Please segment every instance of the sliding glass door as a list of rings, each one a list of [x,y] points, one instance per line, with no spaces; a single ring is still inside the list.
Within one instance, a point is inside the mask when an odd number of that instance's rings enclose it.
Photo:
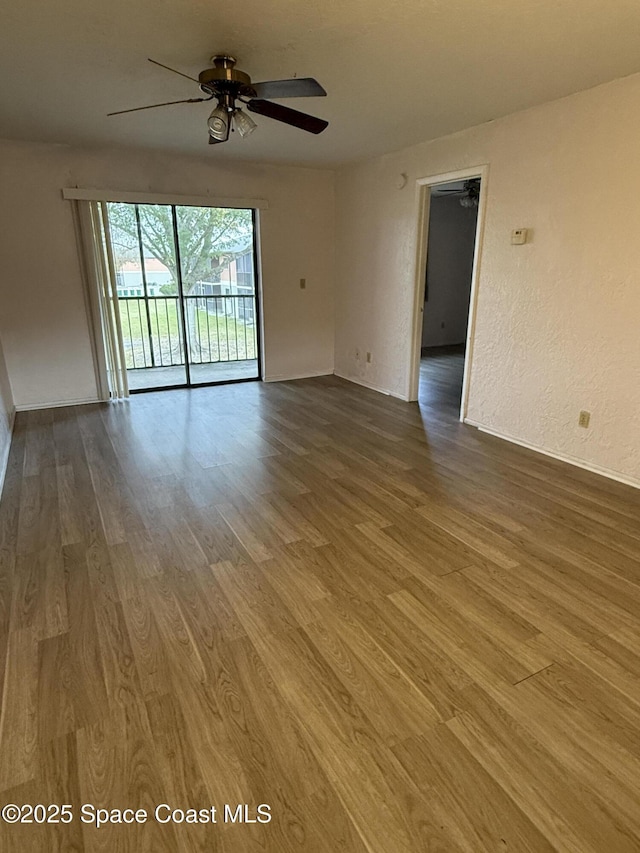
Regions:
[[[259,379],[258,307],[255,268],[255,218],[252,210],[187,206],[109,203],[108,212],[117,286],[117,298],[130,391]]]

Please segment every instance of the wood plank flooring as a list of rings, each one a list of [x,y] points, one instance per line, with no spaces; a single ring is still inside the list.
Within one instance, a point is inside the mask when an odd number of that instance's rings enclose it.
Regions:
[[[638,853],[640,843],[640,493],[479,433],[457,422],[462,356],[444,354],[424,360],[421,404],[405,404],[332,377],[276,384],[251,384],[140,395],[125,404],[87,406],[19,414],[0,511],[0,804],[71,804],[75,817],[69,824],[0,824],[0,850],[265,853],[521,852]],[[95,827],[80,820],[81,803],[109,809],[147,809],[147,823]],[[152,810],[163,802],[176,809],[219,809],[217,823],[158,823]],[[271,823],[223,822],[224,805],[248,804],[250,818],[260,803],[271,806]]]

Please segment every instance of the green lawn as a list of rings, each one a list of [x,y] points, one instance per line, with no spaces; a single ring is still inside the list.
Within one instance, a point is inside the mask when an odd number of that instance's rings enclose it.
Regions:
[[[149,338],[149,323],[153,342],[153,351],[156,365],[168,365],[185,363],[181,345],[181,330],[175,297],[149,300],[149,317],[147,317],[144,299],[122,299],[118,300],[127,369],[152,366]],[[190,363],[205,363],[256,358],[256,338],[255,327],[221,313],[211,313],[201,309],[192,308],[195,315],[187,319],[188,336],[190,340]]]

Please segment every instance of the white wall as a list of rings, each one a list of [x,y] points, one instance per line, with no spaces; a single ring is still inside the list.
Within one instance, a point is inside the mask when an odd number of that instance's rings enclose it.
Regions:
[[[1,341],[0,343],[0,495],[1,497],[4,478],[8,456],[14,415],[14,408],[12,392],[7,372]]]
[[[0,254],[3,260],[0,329],[16,407],[35,407],[96,398],[96,386],[70,204],[61,198],[62,186],[239,198],[265,198],[270,208],[260,213],[266,378],[283,378],[333,372],[334,321],[333,316],[334,222],[333,173],[329,171],[240,163],[217,164],[211,152],[201,158],[125,150],[85,150],[59,146],[0,142]],[[299,289],[299,278],[307,278],[306,290]]]
[[[468,417],[474,422],[509,437],[640,483],[640,202],[640,75],[635,75],[513,116],[343,170],[337,179],[336,373],[405,396],[409,389],[411,321],[416,259],[417,179],[489,163],[486,222],[479,283],[476,340],[472,365]],[[519,247],[509,245],[512,228],[532,228],[532,242]],[[590,430],[576,426],[581,408],[592,412]],[[355,360],[355,346],[373,353],[372,365]],[[406,188],[397,189],[399,174],[410,176]]]
[[[466,208],[461,206],[459,196],[439,196],[431,194],[429,215],[427,268],[428,298],[424,305],[422,339],[422,347],[442,346],[464,343],[466,339],[478,207]]]

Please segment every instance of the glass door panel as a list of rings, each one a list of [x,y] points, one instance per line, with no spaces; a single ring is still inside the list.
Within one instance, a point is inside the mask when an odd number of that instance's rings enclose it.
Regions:
[[[256,292],[254,266],[254,226],[253,211],[249,209],[209,208],[178,206],[176,212],[188,355],[192,385],[259,378]]]
[[[130,391],[187,385],[187,366],[185,360],[184,327],[174,235],[172,206],[167,205],[110,203],[108,211],[116,274],[118,300]]]

